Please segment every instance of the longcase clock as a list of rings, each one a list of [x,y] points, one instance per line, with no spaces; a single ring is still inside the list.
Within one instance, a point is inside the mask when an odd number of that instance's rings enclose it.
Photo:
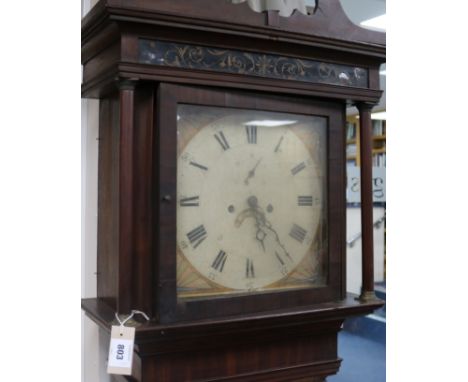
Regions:
[[[101,0],[82,21],[83,96],[100,98],[98,229],[98,298],[83,300],[82,305],[88,316],[100,325],[101,331],[108,334],[116,313],[124,315],[137,308],[150,316],[150,322],[131,322],[136,328],[135,357],[131,381],[322,381],[338,371],[341,361],[337,355],[337,334],[345,317],[369,313],[383,304],[373,294],[372,233],[372,205],[367,146],[371,107],[379,100],[378,67],[385,59],[385,35],[356,27],[345,17],[338,0],[320,3],[320,13],[311,8],[309,16],[297,11],[289,18],[279,16],[278,11],[255,12],[246,4],[209,0],[148,1]],[[346,294],[345,109],[352,102],[361,112],[363,241],[363,287],[360,297]]]

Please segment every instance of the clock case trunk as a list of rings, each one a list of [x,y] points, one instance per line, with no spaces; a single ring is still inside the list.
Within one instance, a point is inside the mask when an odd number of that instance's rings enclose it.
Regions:
[[[137,327],[136,334],[134,371],[128,381],[320,381],[337,372],[341,361],[337,355],[337,334],[345,317],[370,313],[383,304],[379,300],[360,301],[345,293],[345,223],[346,219],[344,121],[346,105],[351,102],[376,103],[382,94],[378,87],[378,67],[385,59],[385,35],[359,29],[345,20],[339,2],[334,0],[324,4],[314,20],[296,13],[287,20],[271,12],[260,14],[251,11],[247,4],[236,5],[210,0],[198,0],[195,8],[193,1],[101,0],[82,22],[83,97],[100,98],[99,135],[98,245],[97,298],[82,300],[82,307],[106,335],[115,321],[115,312],[127,314],[133,309],[142,310],[152,317],[149,323],[129,322]],[[177,305],[175,271],[175,204],[164,199],[168,194],[175,201],[175,105],[182,100],[209,105],[235,105],[247,108],[287,109],[291,112],[328,113],[331,122],[328,136],[329,218],[329,249],[330,288],[317,295],[312,291],[297,291],[292,294],[274,293],[267,299],[249,296],[222,302],[196,301],[188,305]],[[138,60],[140,39],[153,39],[266,54],[285,55],[343,65],[358,65],[368,70],[369,78],[366,87],[353,87],[330,84],[301,82],[294,79],[276,79],[190,68],[172,68],[143,64]],[[342,27],[336,29],[330,23],[332,15]]]

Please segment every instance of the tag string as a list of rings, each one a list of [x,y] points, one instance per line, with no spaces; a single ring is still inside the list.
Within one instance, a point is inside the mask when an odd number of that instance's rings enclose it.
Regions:
[[[122,321],[121,321],[117,312],[116,311],[115,316],[120,325],[120,333],[122,336],[123,328],[124,327],[126,322],[133,318],[135,314],[139,314],[143,316],[148,322],[150,319],[144,312],[137,310],[132,310],[130,315]]]

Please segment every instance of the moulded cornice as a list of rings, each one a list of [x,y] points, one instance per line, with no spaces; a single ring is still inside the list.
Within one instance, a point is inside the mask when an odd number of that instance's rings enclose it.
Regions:
[[[82,19],[82,43],[84,44],[110,22],[150,24],[176,28],[199,30],[231,35],[284,42],[347,52],[375,58],[380,61],[385,62],[385,33],[368,30],[353,24],[344,13],[339,0],[320,1],[318,10],[313,15],[304,15],[296,10],[290,17],[271,17],[271,12],[258,13],[251,10],[247,3],[233,4],[227,0],[102,0]]]

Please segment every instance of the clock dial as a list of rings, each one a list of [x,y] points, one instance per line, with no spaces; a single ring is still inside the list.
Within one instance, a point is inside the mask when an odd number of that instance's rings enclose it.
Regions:
[[[179,105],[179,147],[177,195],[177,239],[180,262],[185,262],[184,271],[179,273],[179,286],[184,283],[182,273],[191,280],[200,279],[191,286],[219,289],[222,293],[262,290],[283,282],[282,288],[289,285],[283,281],[289,277],[293,283],[293,274],[304,271],[305,264],[310,264],[306,276],[309,280],[320,271],[318,255],[321,248],[317,245],[325,216],[322,203],[324,196],[324,151],[326,119],[320,118],[274,113]]]

